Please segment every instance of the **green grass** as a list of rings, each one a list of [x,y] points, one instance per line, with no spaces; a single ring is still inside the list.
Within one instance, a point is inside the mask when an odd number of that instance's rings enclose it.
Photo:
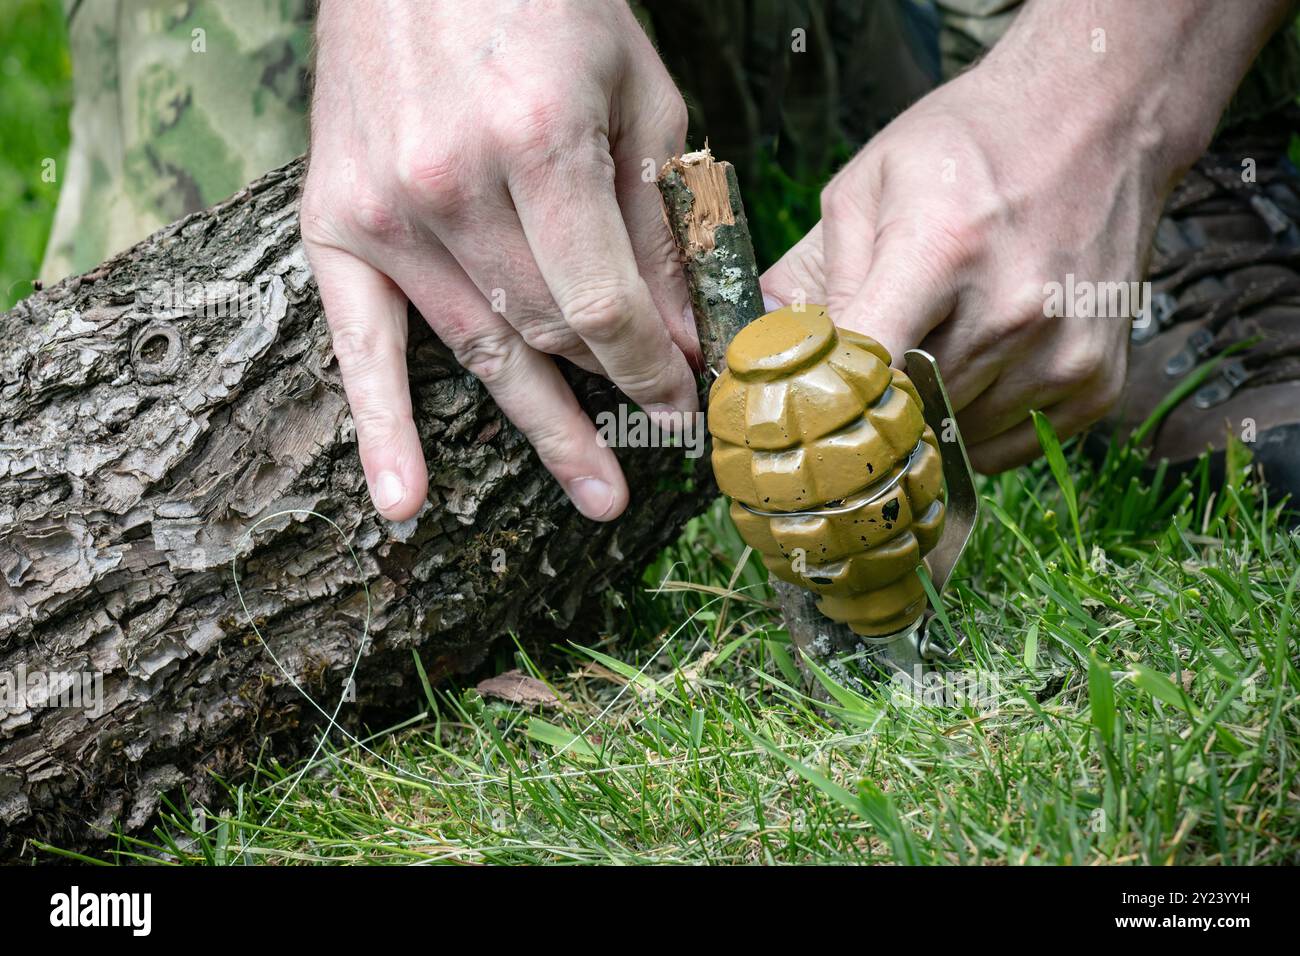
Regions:
[[[8,309],[33,291],[31,281],[36,277],[50,229],[69,139],[68,116],[71,100],[71,72],[64,21],[58,0],[6,0],[0,27],[0,130],[4,142],[0,152],[0,276],[0,312]]]
[[[548,680],[568,701],[564,709],[529,712],[457,688],[429,690],[425,709],[359,748],[337,738],[312,765],[263,765],[199,822],[186,806],[147,840],[122,839],[108,860],[163,857],[181,862],[651,862],[1298,863],[1296,587],[1300,574],[1300,539],[1278,521],[1278,507],[1239,468],[1218,488],[1205,477],[1141,479],[1137,457],[1117,450],[1098,473],[1044,434],[1049,460],[984,484],[986,515],[945,599],[940,632],[970,639],[950,674],[994,682],[1001,692],[995,710],[959,700],[918,704],[839,666],[808,695],[757,560],[747,554],[720,505],[692,523],[677,544],[646,572],[640,593],[609,597],[612,626],[594,646],[557,648],[534,660],[517,650],[515,663]],[[43,250],[58,189],[40,176],[45,157],[63,165],[70,71],[57,0],[10,0],[0,21],[0,224],[0,309],[27,295]],[[769,170],[751,198],[751,215],[765,258],[772,259],[816,218],[816,195]]]
[[[515,660],[568,699],[563,709],[531,712],[460,689],[430,690],[425,710],[361,747],[340,745],[298,768],[269,764],[229,791],[229,805],[196,827],[191,807],[172,814],[153,839],[120,841],[114,860],[161,856],[183,862],[802,863],[1294,863],[1300,860],[1296,627],[1300,543],[1242,466],[1213,488],[1203,468],[1187,478],[1142,480],[1137,456],[1117,449],[1098,473],[1072,454],[985,483],[986,514],[945,598],[941,634],[970,638],[950,674],[978,679],[999,689],[998,702],[906,698],[891,684],[817,677],[828,703],[807,694],[757,561],[744,549],[719,502],[644,574],[645,587],[619,610],[627,624],[588,648],[573,646]]]

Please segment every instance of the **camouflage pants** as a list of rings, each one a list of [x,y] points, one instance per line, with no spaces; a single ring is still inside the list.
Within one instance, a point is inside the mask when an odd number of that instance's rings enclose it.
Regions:
[[[306,150],[312,0],[66,0],[75,85],[70,152],[60,176],[62,190],[41,276],[47,283],[85,270],[183,215],[209,206]],[[758,149],[769,148],[789,175],[815,180],[825,176],[838,150],[861,143],[943,77],[968,66],[1003,34],[1021,0],[632,0],[632,5],[686,95],[691,111],[693,144],[708,137],[716,153],[738,164],[744,183],[751,178]],[[1300,89],[1300,59],[1294,29],[1286,28],[1269,44],[1229,110],[1229,118],[1256,115],[1295,99]]]
[[[225,198],[256,177],[305,152],[307,145],[307,68],[311,37],[311,0],[65,0],[75,81],[69,154],[62,171],[59,201],[40,276],[47,282],[88,269],[172,221]]]

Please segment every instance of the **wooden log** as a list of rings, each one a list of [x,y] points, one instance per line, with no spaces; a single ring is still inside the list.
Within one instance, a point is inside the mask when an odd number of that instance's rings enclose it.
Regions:
[[[368,637],[342,721],[355,727],[364,708],[409,708],[422,697],[412,655],[419,654],[432,680],[475,668],[498,637],[583,639],[604,623],[601,593],[634,577],[716,493],[707,467],[676,450],[620,449],[633,504],[620,520],[602,525],[581,518],[487,395],[413,313],[408,357],[415,413],[430,473],[430,499],[416,518],[397,525],[379,518],[369,501],[319,299],[298,235],[297,202],[305,166],[300,159],[264,177],[222,204],[174,224],[97,268],[34,295],[0,318],[0,857],[14,857],[30,836],[80,850],[116,825],[131,833],[150,825],[162,795],[185,789],[199,803],[213,798],[212,772],[229,778],[257,756],[292,759],[319,729],[318,715],[291,685],[290,677],[332,711],[368,626]],[[614,410],[623,398],[608,382],[571,369],[565,372],[587,411]],[[54,707],[79,673],[100,684],[97,706]],[[247,608],[288,673],[282,673],[256,639],[235,591],[236,568]]]

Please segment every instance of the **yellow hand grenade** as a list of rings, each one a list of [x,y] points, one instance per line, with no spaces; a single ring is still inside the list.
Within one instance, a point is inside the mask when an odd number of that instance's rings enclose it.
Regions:
[[[834,327],[824,306],[787,307],[760,317],[739,332],[726,350],[727,368],[713,384],[708,407],[715,475],[720,489],[732,499],[731,514],[744,540],[759,553],[771,574],[817,593],[820,612],[863,636],[878,637],[902,632],[918,621],[925,609],[925,592],[915,569],[942,540],[946,512],[945,472],[938,439],[925,418],[925,405],[908,375],[891,368],[887,350],[866,336]],[[958,554],[970,532],[968,526],[955,548]]]

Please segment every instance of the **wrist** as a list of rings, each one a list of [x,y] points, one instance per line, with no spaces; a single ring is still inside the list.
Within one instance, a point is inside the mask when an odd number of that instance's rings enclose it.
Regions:
[[[1047,55],[1040,45],[1028,47],[1019,42],[995,49],[974,71],[994,89],[1011,93],[1015,108],[1044,141],[1088,153],[1095,153],[1109,162],[1125,160],[1139,162],[1148,170],[1156,189],[1170,188],[1205,149],[1215,128],[1219,112],[1186,108],[1175,78],[1168,72],[1133,66],[1117,69],[1092,54],[1064,56]]]
[[[1141,157],[1158,185],[1168,189],[1207,148],[1226,106],[1259,49],[1281,21],[1289,4],[1284,0],[1246,0],[1229,5],[1202,0],[1157,4],[1133,3],[1129,0],[1098,0],[1084,5],[1072,0],[1030,0],[1007,33],[977,68],[996,84],[1018,91],[1018,105],[1042,122],[1071,130],[1107,149]]]

